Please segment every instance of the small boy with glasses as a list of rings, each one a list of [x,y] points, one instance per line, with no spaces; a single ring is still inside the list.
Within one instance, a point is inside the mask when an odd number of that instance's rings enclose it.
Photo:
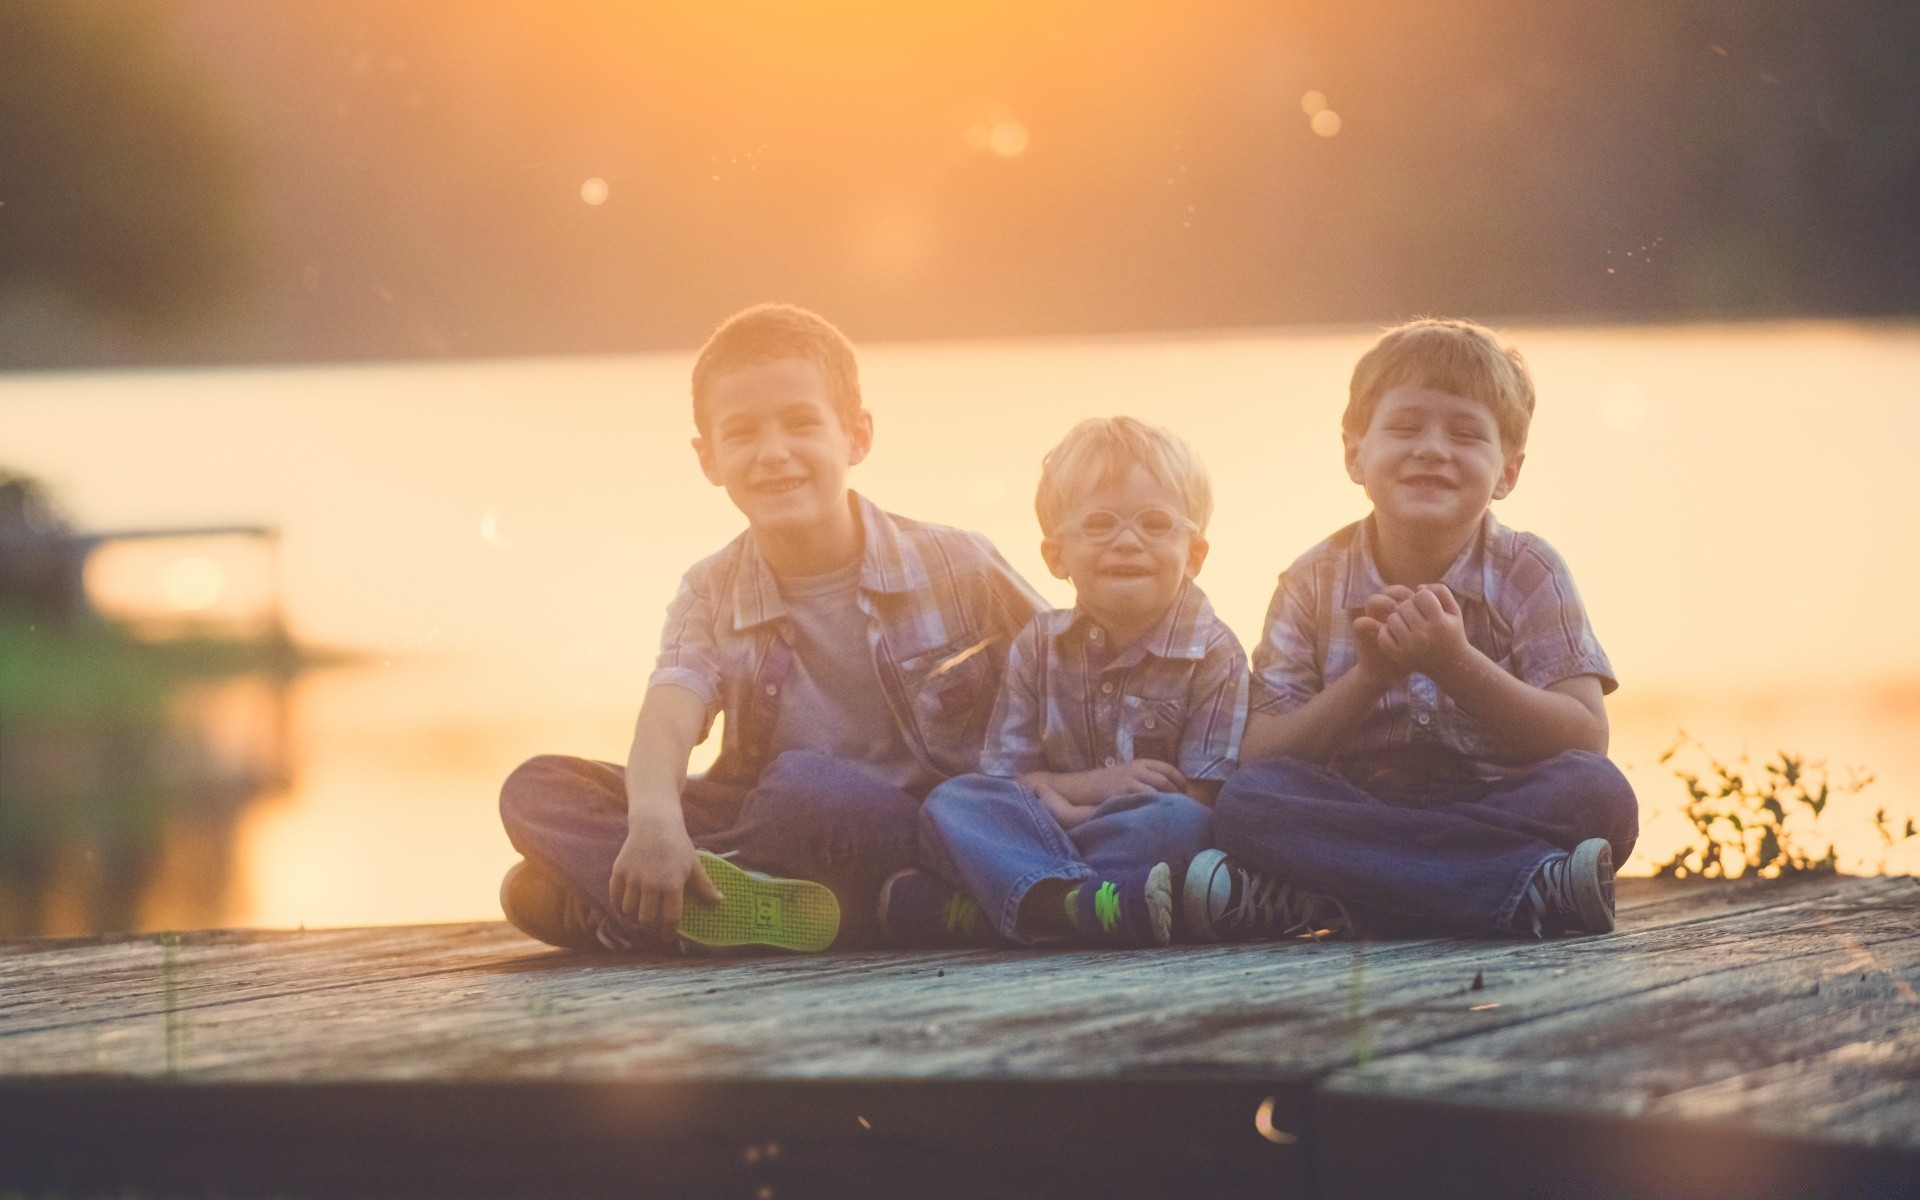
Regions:
[[[1212,801],[1234,764],[1245,719],[1248,683],[1245,654],[1193,581],[1208,552],[1209,480],[1189,446],[1168,431],[1123,417],[1082,421],[1044,460],[1036,504],[1048,569],[1077,588],[1075,608],[1041,613],[1015,638],[977,773],[953,778],[931,791],[920,813],[922,860],[928,870],[902,870],[887,881],[880,896],[880,925],[898,945],[959,945],[1064,941],[1113,946],[1165,945],[1171,938],[1176,886],[1192,857],[1209,845]]]

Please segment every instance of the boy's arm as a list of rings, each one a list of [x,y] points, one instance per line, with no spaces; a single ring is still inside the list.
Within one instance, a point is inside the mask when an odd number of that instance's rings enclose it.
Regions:
[[[1225,779],[1231,774],[1238,759],[1247,720],[1250,681],[1247,658],[1236,637],[1221,624],[1210,638],[1206,653],[1190,682],[1186,721],[1177,753],[1179,770],[1184,776],[1184,786],[1179,790],[1211,808]]]
[[[1539,688],[1509,673],[1467,641],[1457,600],[1444,585],[1426,585],[1402,603],[1384,625],[1381,640],[1397,658],[1432,678],[1453,700],[1499,737],[1501,748],[1517,758],[1540,760],[1573,749],[1605,754],[1610,739],[1600,677],[1586,673]]]
[[[636,724],[627,764],[628,833],[616,858],[609,886],[609,901],[616,912],[646,934],[665,943],[676,935],[688,886],[697,899],[712,902],[722,898],[719,891],[698,867],[695,847],[686,831],[681,799],[689,754],[701,739],[706,717],[706,703],[699,695],[683,687],[667,684],[651,687],[646,694]]]

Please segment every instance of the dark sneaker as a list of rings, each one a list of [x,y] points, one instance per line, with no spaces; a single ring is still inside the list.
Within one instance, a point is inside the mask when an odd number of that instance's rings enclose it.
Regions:
[[[1606,840],[1595,838],[1581,842],[1571,853],[1559,852],[1542,865],[1528,886],[1509,926],[1514,933],[1540,937],[1550,933],[1571,932],[1598,934],[1610,932],[1615,928],[1614,875],[1610,846]]]
[[[578,951],[629,950],[634,947],[609,920],[558,879],[523,859],[510,868],[501,882],[500,905],[507,920],[522,933],[554,946]]]
[[[1189,936],[1205,941],[1233,941],[1307,936],[1317,940],[1331,936],[1351,936],[1354,924],[1343,905],[1332,897],[1303,891],[1252,871],[1216,848],[1195,855],[1185,876],[1182,899],[1182,917]]]
[[[837,899],[828,887],[811,881],[777,878],[744,869],[708,851],[699,851],[699,866],[725,897],[720,903],[686,902],[678,929],[682,940],[705,947],[766,946],[801,952],[826,950],[838,932],[840,915]]]
[[[891,945],[904,948],[958,947],[980,947],[998,944],[981,908],[971,897],[928,872],[910,868],[898,871],[887,879],[879,892],[878,919],[882,934]]]
[[[1105,878],[1093,877],[1082,880],[1073,891],[1072,916],[1079,939],[1093,945],[1120,947],[1166,946],[1171,940],[1173,901],[1170,867],[1164,862],[1145,870]]]

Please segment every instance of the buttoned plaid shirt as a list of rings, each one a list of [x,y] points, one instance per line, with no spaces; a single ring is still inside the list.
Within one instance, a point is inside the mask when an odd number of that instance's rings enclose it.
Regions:
[[[984,733],[1013,637],[1045,603],[982,535],[891,515],[856,494],[864,537],[858,603],[868,618],[868,638],[877,676],[902,738],[925,770],[922,791],[943,778],[976,770]],[[647,686],[682,686],[705,702],[707,726],[724,711],[722,750],[707,776],[726,782],[751,783],[768,764],[775,716],[793,660],[790,628],[776,578],[749,530],[687,572],[668,608],[659,656]]]
[[[983,773],[1012,777],[1029,771],[1076,772],[1137,759],[1154,759],[1172,764],[1191,780],[1224,780],[1234,766],[1245,721],[1248,687],[1246,656],[1232,632],[1216,617],[1202,590],[1188,580],[1157,626],[1116,655],[1099,625],[1079,609],[1044,612],[1033,619],[1015,640],[980,762]]]
[[[1610,664],[1595,635],[1565,562],[1542,538],[1506,528],[1490,512],[1441,580],[1459,601],[1468,642],[1506,670],[1531,686],[1543,688],[1582,675],[1598,676],[1604,693],[1618,687]],[[1253,709],[1280,712],[1298,708],[1357,663],[1352,621],[1364,612],[1367,599],[1385,589],[1376,560],[1371,517],[1344,528],[1306,552],[1282,574],[1266,617],[1264,636],[1253,655]],[[1393,686],[1336,756],[1332,765],[1357,783],[1415,787],[1461,777],[1487,777],[1523,763],[1502,749],[1498,731],[1484,727],[1423,674],[1413,673]]]

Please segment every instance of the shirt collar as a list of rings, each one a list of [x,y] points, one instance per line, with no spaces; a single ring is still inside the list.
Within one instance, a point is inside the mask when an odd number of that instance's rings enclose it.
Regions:
[[[1183,581],[1172,603],[1153,627],[1110,664],[1115,667],[1131,665],[1148,654],[1165,659],[1201,660],[1206,656],[1208,637],[1214,616],[1210,601],[1190,577]],[[1076,603],[1072,618],[1054,635],[1059,638],[1071,635],[1087,639],[1098,626],[1091,615]]]
[[[1362,608],[1368,598],[1383,591],[1386,586],[1380,574],[1374,550],[1376,531],[1374,518],[1370,515],[1355,526],[1355,534],[1347,549],[1345,569],[1334,577],[1333,608],[1350,611]],[[1484,513],[1477,528],[1440,580],[1457,596],[1465,595],[1484,600],[1490,590],[1487,578],[1491,560],[1487,549],[1503,529],[1489,511]]]
[[[850,493],[863,536],[860,585],[864,591],[885,593],[921,591],[931,586],[925,564],[892,517],[858,492]],[[743,536],[742,559],[733,584],[733,628],[737,633],[785,617],[788,612],[774,573],[761,552],[751,528]]]

